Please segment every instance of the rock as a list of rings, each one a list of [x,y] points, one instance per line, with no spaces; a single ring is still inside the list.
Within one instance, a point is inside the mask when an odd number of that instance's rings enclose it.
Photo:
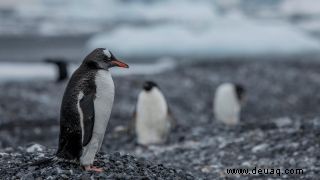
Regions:
[[[38,151],[39,152],[43,151],[44,147],[42,145],[38,144],[32,144],[34,145],[29,145],[31,146],[27,147],[26,151],[30,153]]]
[[[252,148],[251,151],[251,152],[256,153],[262,151],[263,151],[270,145],[266,144],[262,144],[258,145]]]
[[[286,117],[282,118],[279,118],[274,120],[275,123],[278,128],[281,128],[292,125],[292,120],[290,118]]]
[[[90,175],[86,174],[82,175],[81,176],[81,180],[91,180],[91,179]]]
[[[206,173],[210,173],[212,171],[212,167],[210,166],[205,166],[201,168],[201,172]]]
[[[0,158],[7,157],[10,155],[7,153],[0,152]]]
[[[22,176],[21,179],[24,180],[34,180],[34,177],[32,173],[30,173],[32,172],[28,173]]]
[[[7,169],[9,166],[14,171],[12,174],[5,171],[0,174],[2,178],[6,179],[11,178],[13,174],[22,179],[32,179],[46,177],[46,179],[104,179],[111,178],[130,179],[134,179],[142,177],[148,179],[153,179],[157,177],[160,177],[164,179],[172,179],[176,178],[181,179],[187,179],[190,175],[183,173],[177,173],[176,169],[169,168],[161,164],[157,164],[147,161],[143,158],[139,158],[137,159],[129,155],[122,156],[119,152],[107,155],[103,153],[99,153],[94,164],[105,165],[103,164],[108,164],[112,165],[102,173],[96,173],[83,171],[78,165],[70,164],[62,162],[58,163],[43,164],[20,168],[21,164],[16,162],[21,161],[25,162],[27,158],[28,159],[38,156],[36,151],[31,152],[27,152],[27,149],[23,151],[26,152],[20,156],[14,156],[13,153],[7,155],[9,159],[5,164],[3,159],[0,159],[0,169]],[[47,157],[53,153],[45,150],[47,148],[43,148],[43,153],[46,154],[45,158],[49,158]],[[115,159],[113,163],[108,163],[111,159]],[[156,170],[150,167],[153,166],[159,167]],[[105,166],[101,166],[105,168]]]
[[[127,130],[125,126],[122,126],[120,125],[114,128],[114,132],[118,132],[116,133],[122,132]]]

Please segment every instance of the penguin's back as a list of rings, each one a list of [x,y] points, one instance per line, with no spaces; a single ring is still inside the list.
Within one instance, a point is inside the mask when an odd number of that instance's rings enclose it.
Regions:
[[[74,72],[74,73],[70,79],[63,96],[60,113],[60,126],[59,145],[57,153],[57,156],[64,159],[75,160],[79,160],[82,151],[83,135],[81,121],[81,117],[84,114],[79,113],[79,102],[82,97],[86,94],[91,93],[95,93],[96,89],[96,86],[94,82],[97,71],[81,66]]]

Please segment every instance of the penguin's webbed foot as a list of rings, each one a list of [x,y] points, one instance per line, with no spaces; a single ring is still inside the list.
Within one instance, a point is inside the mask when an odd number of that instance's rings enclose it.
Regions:
[[[88,166],[84,166],[85,171],[91,171],[100,173],[103,172],[103,168],[96,167],[92,165],[86,165]]]

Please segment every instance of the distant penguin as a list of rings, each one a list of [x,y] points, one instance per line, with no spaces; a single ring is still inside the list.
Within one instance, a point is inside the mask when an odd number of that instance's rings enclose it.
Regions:
[[[138,96],[136,108],[134,115],[134,123],[135,130],[137,137],[137,142],[142,145],[159,144],[166,142],[171,129],[175,125],[175,121],[171,114],[164,96],[160,90],[157,84],[151,81],[148,81],[143,84],[143,89]]]
[[[50,63],[52,63],[56,65],[57,67],[57,75],[56,82],[61,82],[67,79],[69,75],[68,70],[68,62],[67,64],[66,60],[57,58],[58,59],[46,59],[45,62]]]
[[[101,146],[109,119],[113,104],[114,96],[114,84],[109,69],[116,66],[119,67],[128,68],[128,65],[116,59],[111,52],[102,48],[97,48],[88,55],[77,70],[73,74],[66,88],[61,105],[60,120],[60,126],[59,145],[56,156],[60,159],[78,162],[87,170],[101,172],[103,169],[92,166],[96,154],[99,150]]]
[[[229,83],[224,83],[219,86],[216,90],[214,99],[213,110],[216,120],[220,121],[226,124],[227,125],[235,125],[239,123],[240,119],[241,107],[244,100],[245,92],[245,90],[242,85]]]

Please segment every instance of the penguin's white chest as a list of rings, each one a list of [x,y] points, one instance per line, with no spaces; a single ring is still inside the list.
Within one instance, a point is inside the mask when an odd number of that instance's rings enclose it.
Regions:
[[[167,104],[164,97],[160,91],[156,87],[149,92],[141,92],[138,99],[136,119],[136,131],[139,144],[152,144],[161,143],[165,141],[170,129],[170,124],[168,120],[168,109]]]
[[[88,165],[92,164],[96,153],[98,152],[101,146],[110,116],[113,104],[114,96],[114,84],[110,72],[102,70],[97,72],[95,79],[96,89],[96,95],[94,101],[94,108],[95,118],[91,141],[83,148],[83,152],[80,160],[82,165]]]
[[[96,96],[94,101],[95,119],[94,129],[94,133],[102,134],[104,135],[107,124],[108,123],[112,108],[114,99],[114,83],[112,79],[111,75],[109,71],[101,70],[97,72],[95,80],[96,86]]]
[[[220,86],[217,89],[214,100],[214,109],[213,109],[215,116],[216,119],[228,125],[235,125],[239,123],[241,106],[240,105],[239,101],[237,98],[234,87],[232,84],[224,84]]]

